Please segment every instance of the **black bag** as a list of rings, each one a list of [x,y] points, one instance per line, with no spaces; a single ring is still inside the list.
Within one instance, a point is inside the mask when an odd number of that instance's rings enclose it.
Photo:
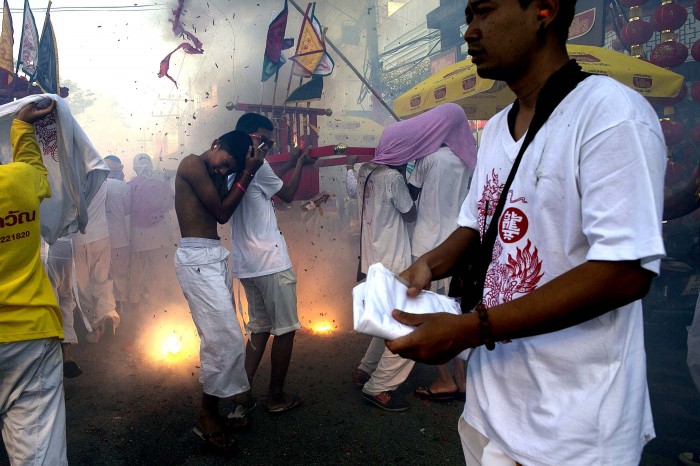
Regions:
[[[455,265],[455,272],[450,282],[448,293],[448,297],[460,298],[460,306],[463,313],[469,312],[481,300],[483,291],[483,285],[478,284],[481,279],[477,269],[477,265],[475,259],[478,255],[481,244],[477,243],[472,243],[464,253],[460,257]]]
[[[491,261],[501,215],[513,180],[525,151],[539,130],[562,100],[584,79],[591,75],[582,71],[580,67],[573,59],[551,76],[541,90],[537,100],[535,114],[531,122],[522,145],[505,183],[491,221],[485,233],[480,235],[481,243],[472,243],[456,262],[448,296],[461,298],[460,306],[463,312],[469,312],[482,300],[485,279]],[[514,126],[514,120],[520,108],[517,99],[508,115],[509,125]],[[485,209],[488,214],[488,201]]]

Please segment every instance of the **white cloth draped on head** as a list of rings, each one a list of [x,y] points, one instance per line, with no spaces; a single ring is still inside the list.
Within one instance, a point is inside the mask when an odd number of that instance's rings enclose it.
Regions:
[[[445,103],[410,119],[392,123],[382,132],[373,162],[385,165],[399,166],[426,156],[435,152],[443,145],[449,147],[454,154],[458,156],[463,163],[473,170],[476,164],[476,155],[477,151],[476,142],[463,109],[459,105],[452,103]]]
[[[148,178],[152,178],[153,174],[153,165],[152,160],[148,154],[143,153],[136,155],[133,161],[133,167],[134,171],[138,176]]]
[[[10,130],[12,122],[20,109],[30,103],[44,101],[51,99],[57,102],[56,110],[43,119],[35,123],[37,138],[42,154],[43,162],[47,169],[52,196],[42,201],[40,209],[41,234],[48,244],[53,244],[57,238],[79,231],[84,232],[88,219],[87,206],[109,174],[109,169],[71,113],[68,104],[54,93],[29,96],[0,106],[0,162],[4,164],[12,162],[12,148],[10,142]]]

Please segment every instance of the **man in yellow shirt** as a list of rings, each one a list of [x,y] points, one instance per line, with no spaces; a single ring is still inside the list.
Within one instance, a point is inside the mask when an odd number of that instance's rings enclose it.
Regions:
[[[47,172],[35,134],[33,123],[55,110],[56,102],[52,99],[49,106],[40,110],[32,103],[20,109],[12,125],[10,136],[13,152],[13,163],[0,166],[0,185],[3,193],[0,197],[0,303],[0,426],[5,447],[12,464],[38,464],[67,465],[65,414],[61,349],[60,344],[63,337],[60,311],[48,277],[40,260],[40,235],[39,210],[41,201],[52,195]]]

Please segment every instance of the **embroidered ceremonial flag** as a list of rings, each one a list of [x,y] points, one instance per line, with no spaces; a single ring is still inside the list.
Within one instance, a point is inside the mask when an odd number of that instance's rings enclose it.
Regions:
[[[334,68],[334,62],[330,55],[329,55],[325,46],[325,34],[321,25],[314,13],[312,16],[312,23],[316,32],[320,35],[323,40],[324,52],[316,68],[313,73],[313,75],[318,76],[327,76],[331,74]]]
[[[326,76],[332,73],[334,67],[334,63],[330,55],[326,52],[324,32],[319,21],[315,15],[315,4],[308,4],[302,25],[295,55],[291,59],[296,63],[291,73],[308,78],[313,75]]]
[[[310,77],[314,72],[325,52],[325,47],[320,32],[315,29],[311,20],[315,6],[309,2],[302,23],[295,53],[291,58],[296,65],[293,69],[293,73],[305,77]]]
[[[13,73],[14,69],[13,58],[13,47],[14,43],[13,36],[13,26],[8,1],[4,0],[3,7],[3,12],[2,31],[0,35],[0,85],[9,85],[13,80]]]
[[[25,0],[23,18],[22,33],[21,37],[16,72],[22,67],[22,71],[33,81],[35,77],[38,56],[39,38],[37,29],[33,14],[31,11],[28,0]]]
[[[293,46],[293,41],[284,38],[288,16],[288,9],[287,0],[285,0],[284,8],[271,22],[268,29],[261,81],[264,82],[274,75],[286,61],[282,51]]]
[[[47,9],[46,16],[39,45],[38,56],[35,79],[45,93],[59,94],[59,72],[58,55],[56,41],[50,17],[50,10]]]
[[[286,103],[294,103],[315,101],[320,99],[323,91],[323,78],[320,76],[315,76],[309,81],[302,85],[292,92],[286,100]]]

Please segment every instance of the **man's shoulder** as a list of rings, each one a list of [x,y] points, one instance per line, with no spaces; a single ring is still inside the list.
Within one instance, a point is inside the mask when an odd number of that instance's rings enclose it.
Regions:
[[[597,107],[603,109],[611,109],[616,113],[624,112],[643,113],[654,113],[653,109],[647,100],[638,92],[608,76],[592,75],[583,80],[572,93],[572,95],[576,101],[575,106],[582,112],[589,113],[596,110]]]
[[[196,170],[201,170],[205,165],[203,160],[198,156],[194,154],[191,154],[186,156],[179,162],[177,170],[177,175],[181,175],[189,173]]]

